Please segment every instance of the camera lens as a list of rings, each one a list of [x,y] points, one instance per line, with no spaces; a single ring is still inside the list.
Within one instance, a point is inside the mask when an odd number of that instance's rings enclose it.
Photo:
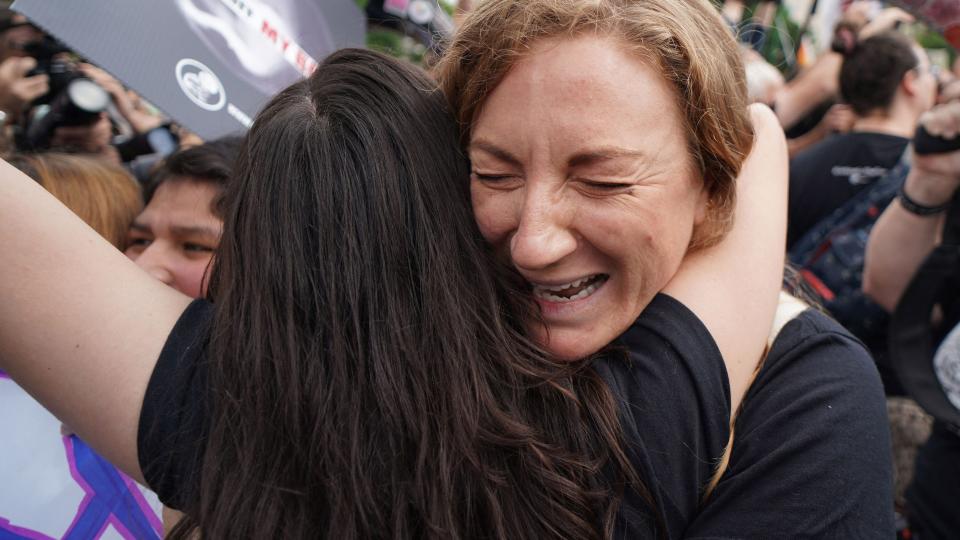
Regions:
[[[85,112],[92,113],[97,113],[105,109],[109,103],[110,99],[109,94],[101,87],[92,81],[87,79],[80,78],[71,81],[67,89],[68,96],[75,107]]]

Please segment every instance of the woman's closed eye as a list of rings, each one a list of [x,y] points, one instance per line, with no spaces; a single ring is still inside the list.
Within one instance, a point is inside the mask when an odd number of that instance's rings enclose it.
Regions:
[[[579,179],[577,182],[587,191],[591,193],[602,194],[617,194],[628,190],[636,184],[629,182],[601,181],[595,180]]]
[[[513,179],[517,178],[516,175],[510,174],[505,174],[483,173],[478,172],[474,171],[472,174],[475,179],[482,182],[498,182],[506,180]]]
[[[473,172],[470,180],[478,182],[490,189],[497,190],[512,190],[521,186],[523,181],[522,177],[516,174],[502,173]]]

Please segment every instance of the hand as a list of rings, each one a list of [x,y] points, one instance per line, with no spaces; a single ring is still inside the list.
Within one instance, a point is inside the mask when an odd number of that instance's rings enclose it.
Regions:
[[[891,7],[881,11],[879,15],[865,25],[859,32],[858,37],[861,41],[870,37],[895,28],[897,24],[904,23],[911,23],[916,20],[911,14],[899,8]]]
[[[145,133],[163,124],[163,118],[143,110],[139,105],[139,97],[125,88],[118,80],[102,69],[90,64],[81,64],[79,68],[83,74],[105,89],[110,95],[119,112],[137,133]]]
[[[27,105],[35,99],[49,92],[49,80],[47,75],[35,75],[27,78],[27,73],[36,66],[36,60],[28,57],[11,57],[0,63],[0,109],[10,115],[19,116]]]
[[[835,133],[847,133],[852,129],[853,125],[856,120],[856,116],[848,105],[842,104],[834,104],[828,111],[821,122],[824,127],[828,132]]]
[[[910,174],[904,189],[911,198],[920,204],[927,206],[939,206],[949,201],[960,184],[960,150],[943,154],[915,155]],[[951,139],[960,134],[960,101],[953,101],[935,107],[921,117],[920,123],[930,135]]]
[[[97,155],[108,159],[119,164],[119,155],[111,144],[112,134],[112,127],[109,119],[105,113],[101,113],[98,119],[90,125],[78,126],[62,126],[55,129],[50,145],[55,148],[62,148],[77,152]]]

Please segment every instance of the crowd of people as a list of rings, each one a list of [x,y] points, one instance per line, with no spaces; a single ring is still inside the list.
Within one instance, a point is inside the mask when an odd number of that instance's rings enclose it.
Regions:
[[[368,50],[344,49],[324,59],[314,74],[273,96],[245,135],[201,142],[97,66],[82,61],[13,10],[0,13],[0,103],[4,126],[0,178],[0,380],[0,395],[28,392],[62,422],[72,451],[89,443],[113,473],[146,484],[164,504],[163,523],[131,537],[289,538],[883,538],[946,539],[960,536],[960,423],[960,348],[952,287],[939,287],[919,325],[900,329],[919,287],[912,280],[949,233],[960,170],[960,84],[902,29],[914,20],[898,7],[874,12],[853,1],[838,25],[831,47],[789,81],[759,53],[756,34],[743,33],[743,2],[729,0],[719,9],[708,0],[486,0],[464,3],[456,31],[428,71]],[[58,89],[45,65],[55,61],[104,91],[104,108],[66,122],[49,121]],[[32,537],[0,511],[0,532]],[[752,12],[763,27],[776,3],[762,1]],[[919,327],[930,351],[907,346]]]

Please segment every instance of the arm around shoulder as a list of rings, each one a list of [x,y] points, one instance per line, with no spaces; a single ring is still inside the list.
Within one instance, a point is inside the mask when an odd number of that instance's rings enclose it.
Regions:
[[[0,364],[17,382],[108,459],[136,479],[143,480],[137,458],[136,439],[139,416],[145,389],[166,337],[190,299],[152,279],[29,178],[5,162],[0,162],[0,253],[4,262],[0,269]]]
[[[788,160],[784,134],[771,111],[763,106],[751,106],[756,135],[754,147],[744,163],[737,181],[735,220],[732,230],[716,245],[688,254],[678,272],[663,291],[689,307],[705,325],[716,342],[726,363],[731,391],[731,410],[735,412],[766,346],[782,284],[785,251]]]

